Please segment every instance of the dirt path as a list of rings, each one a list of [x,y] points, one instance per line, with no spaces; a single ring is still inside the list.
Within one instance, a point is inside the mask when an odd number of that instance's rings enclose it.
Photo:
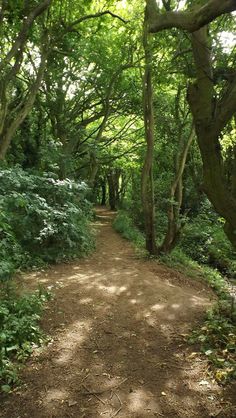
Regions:
[[[51,418],[56,417],[97,418],[101,417],[110,418],[186,417],[190,418],[225,417],[232,417],[236,415],[226,402],[222,404],[223,390],[210,380],[205,364],[198,358],[190,355],[194,348],[188,348],[183,335],[199,321],[204,313],[209,302],[206,290],[202,284],[191,282],[171,270],[152,262],[137,259],[132,246],[112,230],[109,211],[100,210],[97,224],[97,251],[90,257],[77,263],[61,265],[42,273],[33,273],[26,278],[26,285],[37,280],[45,285],[54,287],[55,299],[50,303],[43,322],[44,329],[51,335],[53,340],[45,349],[29,361],[22,377],[24,385],[3,399],[0,416],[6,418]],[[223,405],[226,412],[220,412]]]

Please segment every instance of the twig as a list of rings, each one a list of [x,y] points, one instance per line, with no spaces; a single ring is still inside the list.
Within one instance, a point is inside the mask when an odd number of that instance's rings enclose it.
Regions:
[[[98,396],[97,395],[95,392],[90,392],[90,391],[83,383],[82,385],[86,390],[88,395],[92,395],[98,399],[101,403],[105,405],[106,403]]]
[[[122,402],[121,402],[120,398],[116,392],[113,392],[117,398],[120,404],[120,408],[122,406]]]
[[[120,412],[122,408],[121,406],[113,415],[112,414],[110,418],[113,418],[118,415],[119,411]]]
[[[112,392],[117,398],[120,404],[120,408],[119,406],[118,410],[116,410],[114,414],[112,414],[110,418],[113,418],[118,415],[118,414],[121,410],[122,408],[122,403],[120,398],[117,393],[112,391]]]
[[[82,384],[86,379],[87,379],[90,374],[89,372],[81,381]]]

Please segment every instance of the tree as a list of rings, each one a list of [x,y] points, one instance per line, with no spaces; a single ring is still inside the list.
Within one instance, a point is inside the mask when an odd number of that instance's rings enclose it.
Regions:
[[[46,0],[37,4],[34,8],[31,1],[26,7],[17,3],[17,24],[14,28],[15,34],[9,50],[4,46],[1,52],[0,75],[1,79],[0,86],[0,159],[4,159],[12,138],[17,129],[24,120],[31,110],[41,83],[46,65],[46,61],[48,52],[46,48],[47,40],[47,34],[41,25],[41,33],[39,37],[39,49],[41,58],[38,67],[34,66],[35,74],[35,78],[28,83],[26,92],[20,100],[16,96],[14,90],[14,84],[23,65],[25,49],[30,36],[30,31],[36,19],[44,13],[50,6],[51,0]],[[12,6],[3,1],[0,13],[1,35],[8,46],[7,33],[11,24],[11,13],[13,13]]]
[[[154,128],[154,119],[153,96],[152,67],[152,45],[150,37],[148,34],[149,30],[149,9],[146,7],[145,12],[143,28],[143,45],[145,57],[145,66],[143,78],[143,102],[144,116],[145,136],[147,148],[142,173],[141,188],[141,192],[145,225],[146,247],[149,253],[155,255],[158,251],[156,243],[155,220],[154,188],[153,179],[153,166],[154,144],[155,137]]]
[[[192,47],[196,71],[196,82],[189,85],[188,94],[188,99],[193,116],[196,134],[202,157],[204,173],[204,189],[208,197],[217,211],[225,220],[225,232],[232,243],[236,248],[236,201],[231,188],[228,187],[225,177],[220,142],[220,136],[224,129],[231,120],[236,110],[236,72],[230,72],[232,76],[227,78],[218,99],[214,83],[214,73],[210,51],[209,38],[209,33],[206,25],[221,15],[236,10],[236,5],[234,1],[226,1],[210,0],[202,6],[201,4],[186,11],[179,11],[175,12],[169,11],[161,13],[157,6],[156,2],[152,0],[147,0],[147,5],[150,33],[154,33],[159,32],[164,29],[175,28],[189,31],[192,35]]]

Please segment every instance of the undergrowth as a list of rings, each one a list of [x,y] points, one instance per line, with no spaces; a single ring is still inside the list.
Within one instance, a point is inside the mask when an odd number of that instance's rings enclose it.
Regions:
[[[236,379],[236,310],[233,304],[233,300],[229,298],[225,299],[220,299],[218,303],[207,312],[207,316],[203,326],[193,332],[189,340],[190,343],[197,343],[200,345],[200,349],[203,355],[207,357],[212,370],[217,381],[224,384],[231,379]]]
[[[163,255],[158,258],[159,261],[194,279],[199,279],[203,280],[215,291],[218,296],[218,301],[206,314],[206,318],[203,325],[198,329],[193,332],[189,339],[189,343],[198,343],[202,354],[207,357],[213,373],[217,381],[221,383],[226,383],[231,379],[236,377],[236,309],[234,296],[230,296],[229,287],[225,278],[221,275],[219,271],[210,267],[195,261],[180,248],[176,247],[171,254]],[[135,245],[144,246],[145,242],[144,237],[134,224],[131,218],[127,212],[121,211],[118,214],[113,224],[114,228],[124,237],[129,240],[133,241]]]
[[[25,171],[18,167],[0,170],[0,280],[5,280],[11,277],[15,271],[21,269],[38,268],[45,264],[62,261],[73,258],[82,256],[94,249],[94,238],[90,226],[90,220],[92,215],[91,204],[86,200],[87,186],[82,182],[75,182],[68,179],[60,180],[50,173],[44,173],[44,175],[36,175]]]
[[[118,232],[126,239],[133,242],[138,248],[144,248],[145,243],[145,239],[143,234],[140,231],[134,224],[132,220],[125,211],[119,211],[113,223],[113,225],[114,229]]]
[[[39,319],[46,301],[51,297],[50,293],[41,289],[32,294],[28,294],[21,296],[17,295],[13,287],[8,284],[0,286],[0,383],[1,391],[5,392],[9,392],[14,384],[19,382],[18,374],[20,366],[31,354],[34,347],[42,345],[46,338],[39,326]]]

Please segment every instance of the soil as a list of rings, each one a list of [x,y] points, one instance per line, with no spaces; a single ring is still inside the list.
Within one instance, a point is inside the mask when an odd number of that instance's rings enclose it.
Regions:
[[[190,418],[225,417],[232,418],[236,416],[235,398],[235,386],[224,388],[219,386],[211,377],[206,363],[186,341],[186,334],[199,324],[215,296],[203,283],[196,282],[154,261],[139,258],[131,244],[123,239],[112,229],[111,221],[114,214],[104,209],[100,209],[95,227],[97,231],[97,251],[88,258],[73,263],[54,266],[47,270],[26,275],[23,281],[25,288],[30,289],[38,283],[53,289],[54,299],[48,304],[42,323],[43,329],[52,339],[46,347],[36,349],[32,358],[28,361],[21,374],[22,385],[10,394],[1,396],[0,416],[6,418],[64,418],[68,417],[85,418],[124,418],[173,417]]]

